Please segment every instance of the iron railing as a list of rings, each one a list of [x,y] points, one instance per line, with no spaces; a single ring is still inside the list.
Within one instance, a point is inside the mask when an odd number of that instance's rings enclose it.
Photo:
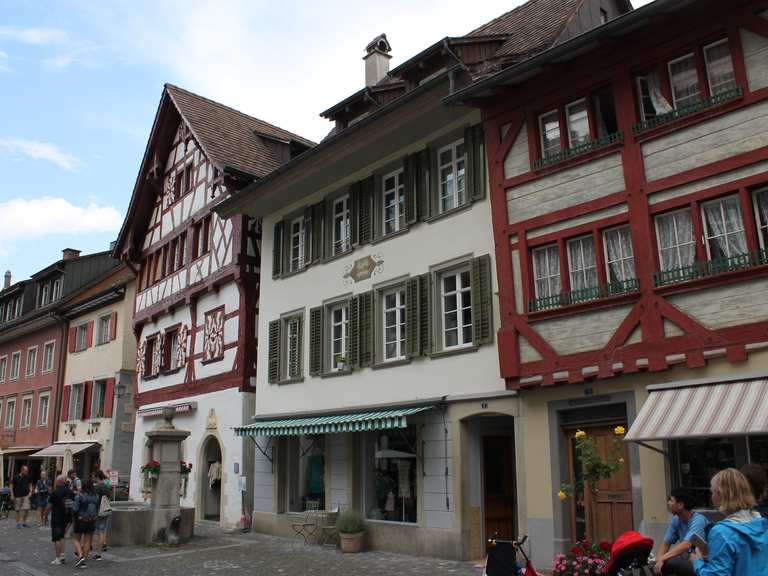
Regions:
[[[573,291],[565,292],[552,296],[533,299],[529,301],[529,312],[535,312],[562,307],[573,304],[607,298],[618,295],[635,291],[639,289],[638,279],[632,278],[623,281],[619,281]]]
[[[708,261],[696,261],[691,265],[663,271],[659,271],[654,274],[654,283],[657,287],[709,277],[733,271],[746,269],[761,265],[768,264],[768,251],[762,249],[756,251],[725,258],[716,259]]]
[[[603,148],[615,143],[624,141],[624,136],[623,132],[619,131],[595,140],[590,140],[567,149],[561,150],[555,153],[549,154],[539,159],[534,162],[534,168],[538,170],[546,167],[586,153]]]

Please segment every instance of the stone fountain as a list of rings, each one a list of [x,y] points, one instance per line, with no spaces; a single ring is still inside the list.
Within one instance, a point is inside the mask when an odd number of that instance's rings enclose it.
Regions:
[[[160,544],[177,545],[188,540],[193,536],[194,524],[194,508],[180,506],[180,496],[181,474],[180,470],[181,452],[181,443],[190,435],[189,431],[177,429],[173,424],[175,410],[171,407],[164,407],[163,412],[164,421],[154,429],[146,432],[151,448],[151,459],[160,462],[160,471],[152,489],[151,502],[113,502],[112,523],[109,536],[110,544],[117,546],[124,545],[139,545]]]

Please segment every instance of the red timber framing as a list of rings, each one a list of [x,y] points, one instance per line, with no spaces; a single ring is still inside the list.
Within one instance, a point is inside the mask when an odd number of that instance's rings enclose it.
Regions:
[[[749,251],[759,248],[749,193],[758,185],[768,184],[768,171],[651,204],[649,195],[768,160],[768,147],[759,148],[648,183],[641,148],[641,143],[767,100],[768,88],[749,91],[739,29],[745,29],[768,39],[768,20],[755,14],[768,8],[768,2],[738,1],[732,3],[698,2],[706,8],[684,15],[667,15],[652,19],[640,30],[620,39],[606,39],[590,52],[565,64],[551,64],[535,78],[514,87],[500,87],[492,98],[470,102],[482,109],[490,183],[501,319],[498,335],[500,371],[510,389],[578,382],[640,371],[662,371],[677,363],[693,368],[704,366],[709,358],[724,357],[733,362],[743,362],[750,351],[768,343],[768,321],[762,321],[712,330],[672,304],[667,296],[768,276],[768,264],[660,287],[655,286],[654,273],[660,270],[653,215],[679,207],[694,207],[695,230],[701,239],[699,202],[729,194],[739,194]],[[533,296],[533,275],[530,248],[556,242],[560,247],[562,290],[567,290],[565,239],[592,233],[599,243],[600,230],[623,224],[630,225],[638,289],[621,295],[535,312],[528,311],[528,302]],[[727,37],[733,60],[735,83],[744,89],[740,97],[633,135],[633,128],[640,120],[634,79],[641,71],[660,68],[672,59],[691,52],[701,53],[701,47]],[[583,97],[609,83],[613,89],[618,127],[625,139],[538,170],[533,162],[541,156],[538,115]],[[539,178],[619,152],[623,169],[625,190],[510,224],[506,191]],[[579,313],[610,308],[631,306],[628,314],[602,348],[571,354],[561,354],[533,328],[538,321],[550,318],[578,317]],[[527,131],[531,170],[511,178],[505,178],[504,161],[524,125]],[[590,223],[531,237],[530,231],[591,214]],[[540,356],[540,360],[521,362],[520,339],[524,339]],[[626,209],[602,219],[596,212],[625,205]],[[520,279],[514,277],[513,252],[520,254]],[[660,73],[662,94],[670,95],[668,75]],[[665,336],[665,321],[679,328],[677,336]],[[522,310],[516,301],[515,283],[521,284]],[[697,259],[707,259],[697,238]]]

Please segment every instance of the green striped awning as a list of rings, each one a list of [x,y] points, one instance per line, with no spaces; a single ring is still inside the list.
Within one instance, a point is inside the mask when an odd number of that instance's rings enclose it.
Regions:
[[[293,436],[313,434],[325,434],[380,430],[407,427],[407,417],[433,408],[433,406],[414,407],[357,413],[352,413],[322,416],[278,419],[258,421],[246,426],[233,428],[238,436]]]

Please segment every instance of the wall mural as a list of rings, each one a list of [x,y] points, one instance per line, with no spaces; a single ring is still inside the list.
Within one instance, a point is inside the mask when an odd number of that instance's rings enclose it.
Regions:
[[[224,325],[224,309],[223,307],[213,311],[207,312],[205,316],[204,337],[203,360],[206,361],[222,357],[224,353],[224,339],[223,335]]]

